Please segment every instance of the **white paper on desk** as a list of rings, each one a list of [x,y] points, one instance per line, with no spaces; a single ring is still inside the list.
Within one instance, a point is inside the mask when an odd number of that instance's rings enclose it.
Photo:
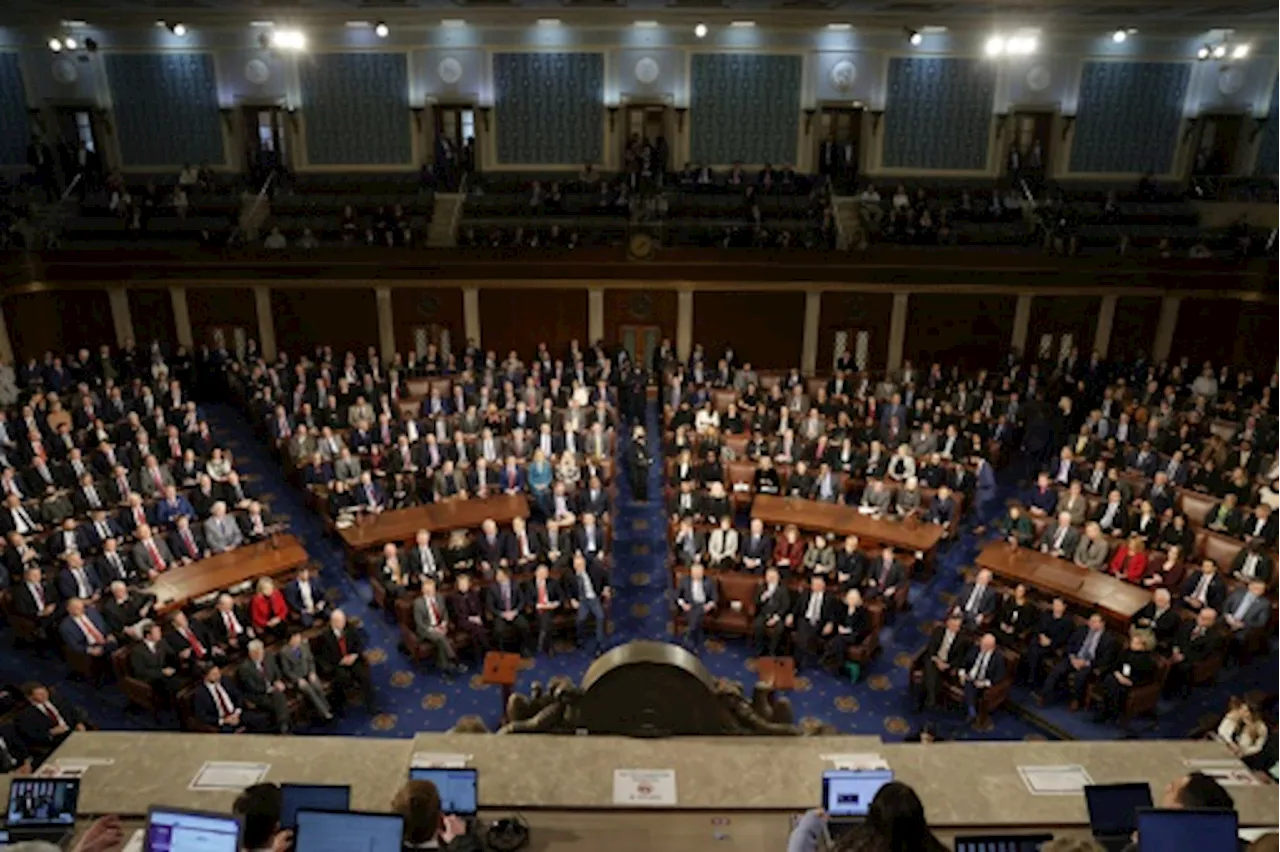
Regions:
[[[888,764],[880,754],[874,753],[847,753],[845,754],[822,754],[820,759],[833,763],[836,770],[870,770],[889,769]]]
[[[204,763],[189,785],[191,791],[240,791],[262,781],[270,770],[270,764],[226,761],[209,761]]]
[[[465,768],[472,758],[471,754],[451,753],[414,752],[412,756],[410,768]]]
[[[648,807],[674,807],[677,803],[676,772],[672,769],[614,769],[613,799],[614,805]]]
[[[1072,764],[1065,765],[1018,766],[1018,771],[1029,792],[1034,795],[1081,795],[1084,787],[1092,785],[1093,781],[1083,766]]]
[[[35,773],[36,777],[47,778],[82,778],[91,767],[101,765],[110,765],[114,763],[114,759],[106,758],[68,758],[47,762]]]
[[[1187,759],[1183,761],[1189,771],[1198,771],[1212,778],[1225,786],[1255,786],[1260,784],[1259,780],[1242,762],[1232,759]]]

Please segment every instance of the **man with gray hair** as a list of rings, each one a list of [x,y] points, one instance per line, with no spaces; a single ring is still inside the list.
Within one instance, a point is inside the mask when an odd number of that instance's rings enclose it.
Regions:
[[[243,534],[238,524],[231,518],[227,516],[227,507],[225,502],[219,500],[213,504],[211,516],[204,522],[204,530],[206,542],[210,552],[214,554],[222,553],[234,549],[243,543]]]
[[[286,692],[286,685],[275,656],[267,656],[263,642],[257,638],[247,644],[247,658],[240,666],[237,672],[237,680],[241,689],[242,699],[247,707],[270,715],[273,725],[282,735],[290,732],[290,717]]]

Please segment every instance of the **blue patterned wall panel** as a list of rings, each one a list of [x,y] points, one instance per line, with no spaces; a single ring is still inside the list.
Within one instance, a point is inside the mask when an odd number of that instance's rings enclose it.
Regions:
[[[497,159],[500,164],[519,165],[600,162],[603,152],[604,57],[597,53],[536,53],[497,53],[493,55],[494,110],[497,123]]]
[[[106,54],[105,63],[112,96],[115,127],[124,166],[168,166],[190,163],[223,164],[225,157],[213,55],[202,53],[121,54]]]
[[[1172,168],[1192,66],[1188,63],[1158,62],[1087,62],[1083,64],[1069,168],[1071,172],[1118,173],[1169,172]]]
[[[23,80],[17,53],[0,53],[0,165],[17,165],[26,163],[26,147],[29,136],[29,125]]]
[[[796,162],[803,61],[798,55],[717,54],[694,54],[692,58],[690,111],[692,160],[704,164],[726,164],[738,161],[751,164]]]
[[[311,165],[407,165],[412,159],[408,82],[407,57],[404,53],[321,53],[302,60],[300,76],[308,161]]]
[[[904,58],[890,59],[886,94],[882,158],[884,167],[949,170],[981,170],[986,168],[989,137],[994,103],[996,72],[994,63],[978,59],[948,58]]]
[[[1278,160],[1280,160],[1280,80],[1274,87],[1266,123],[1258,152],[1255,170],[1257,174],[1274,175],[1278,174]]]

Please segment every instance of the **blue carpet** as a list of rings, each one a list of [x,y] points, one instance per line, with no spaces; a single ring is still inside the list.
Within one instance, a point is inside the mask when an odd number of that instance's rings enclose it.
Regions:
[[[357,711],[317,732],[364,736],[412,736],[415,732],[447,730],[464,716],[478,716],[493,730],[501,714],[499,689],[482,684],[475,670],[449,681],[432,670],[416,670],[397,648],[398,632],[383,613],[371,607],[368,582],[347,577],[340,545],[325,535],[321,520],[305,506],[301,494],[283,479],[274,460],[258,442],[244,418],[229,406],[213,405],[207,411],[211,426],[233,452],[237,468],[250,477],[252,488],[282,514],[323,569],[323,581],[347,613],[363,622],[372,653],[372,673],[383,713],[375,717]],[[845,733],[872,734],[896,741],[928,719],[948,738],[1010,740],[1050,738],[1114,739],[1116,729],[1090,725],[1086,714],[1069,714],[1064,707],[1034,708],[1023,691],[1014,693],[1014,709],[996,714],[994,731],[979,734],[966,727],[957,712],[912,713],[906,694],[907,666],[961,586],[960,571],[972,563],[980,542],[967,530],[939,551],[935,577],[912,588],[912,608],[883,630],[882,652],[856,687],[819,669],[805,673],[790,696],[797,718],[823,720]],[[669,639],[671,628],[665,514],[660,500],[634,503],[625,477],[619,477],[614,527],[614,629],[609,645],[640,639]],[[14,684],[37,677],[58,684],[70,700],[89,709],[94,720],[104,729],[138,729],[155,727],[150,717],[128,711],[123,695],[111,684],[101,689],[69,680],[62,660],[8,649],[0,657],[0,679]],[[1158,726],[1145,736],[1183,737],[1204,715],[1221,709],[1228,694],[1250,688],[1275,688],[1275,655],[1245,668],[1224,670],[1219,687],[1203,691],[1185,705],[1163,707]],[[714,676],[751,685],[753,664],[746,641],[709,640],[702,659]],[[556,658],[537,657],[520,675],[518,691],[560,674],[580,681],[592,659],[562,643]],[[654,457],[660,453],[656,405],[650,405],[647,424]],[[661,496],[661,465],[651,470],[650,497]],[[630,438],[620,440],[620,454]]]

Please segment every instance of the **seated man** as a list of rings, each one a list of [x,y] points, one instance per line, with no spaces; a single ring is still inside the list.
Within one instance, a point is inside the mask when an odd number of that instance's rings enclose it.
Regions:
[[[950,535],[950,529],[956,521],[957,507],[950,488],[945,485],[941,485],[930,502],[923,518],[926,522],[940,525],[947,529],[947,534]]]
[[[1036,486],[1027,502],[1030,514],[1034,517],[1047,517],[1056,510],[1058,497],[1056,491],[1053,487],[1048,473],[1042,472],[1038,477]]]
[[[984,713],[980,712],[979,706],[987,689],[1004,679],[1006,671],[1004,654],[998,649],[996,638],[993,634],[987,633],[982,636],[978,645],[970,649],[962,666],[957,675],[964,689],[965,702],[968,722],[982,729],[989,729],[992,725],[989,719],[982,718]]]
[[[1072,525],[1077,526],[1084,524],[1087,514],[1087,501],[1083,493],[1079,480],[1072,482],[1066,491],[1059,496],[1056,508],[1056,514],[1060,517],[1064,514],[1068,516]]]
[[[1171,667],[1167,676],[1165,690],[1167,694],[1185,698],[1189,694],[1194,666],[1223,652],[1225,644],[1223,635],[1218,625],[1218,614],[1212,608],[1202,608],[1196,615],[1194,621],[1181,622],[1171,643],[1170,661]]]
[[[550,578],[547,566],[540,564],[535,570],[533,579],[530,583],[529,597],[533,602],[537,626],[536,650],[552,653],[551,640],[554,613],[561,606],[561,587]]]
[[[170,648],[162,639],[163,630],[160,623],[149,621],[140,641],[134,645],[129,654],[129,671],[132,677],[147,684],[162,703],[172,705],[174,698],[184,683],[178,675],[178,660]]]
[[[673,544],[673,553],[678,563],[685,567],[704,562],[706,555],[706,548],[705,533],[694,529],[692,518],[684,518],[680,522]]]
[[[1126,507],[1123,503],[1121,492],[1115,488],[1109,491],[1106,503],[1098,507],[1092,516],[1092,520],[1096,522],[1103,533],[1116,537],[1127,537],[1129,530],[1130,516]]]
[[[1079,542],[1080,534],[1071,525],[1071,517],[1065,512],[1059,515],[1056,523],[1047,527],[1040,539],[1040,550],[1045,553],[1058,558],[1069,559],[1073,557]]]
[[[210,554],[216,554],[226,552],[240,546],[244,540],[243,532],[233,518],[228,516],[226,503],[220,500],[212,504],[211,515],[204,523],[204,535]]]
[[[705,569],[701,564],[696,563],[691,566],[689,575],[681,578],[677,592],[676,605],[684,615],[687,627],[686,639],[692,650],[697,651],[702,647],[704,637],[703,628],[703,617],[717,607],[717,590],[716,583],[705,575]]]
[[[605,571],[596,564],[589,565],[585,557],[579,552],[573,556],[573,573],[567,580],[569,606],[574,610],[579,643],[585,650],[588,646],[584,636],[588,620],[595,620],[594,652],[597,656],[602,652],[605,639],[605,615],[602,602],[608,600],[612,594]]]
[[[344,711],[352,694],[358,692],[362,694],[367,712],[376,713],[377,702],[370,675],[369,664],[364,655],[364,642],[357,630],[348,624],[344,611],[335,608],[329,615],[329,627],[321,632],[316,640],[315,662],[321,677],[330,679],[333,685],[333,707],[339,715]]]
[[[51,696],[49,688],[41,682],[29,682],[22,687],[22,691],[29,705],[19,713],[16,723],[17,732],[26,745],[37,757],[42,758],[56,749],[74,731],[86,731],[88,720],[83,710],[62,700],[55,701]]]
[[[1247,583],[1257,579],[1266,583],[1270,582],[1273,570],[1272,562],[1264,552],[1265,544],[1261,539],[1256,539],[1238,553],[1230,567],[1230,574],[1237,579]]]
[[[680,481],[677,492],[669,501],[668,511],[672,524],[684,519],[698,520],[702,517],[702,497],[694,491],[695,483],[692,479]]]
[[[765,573],[765,582],[757,594],[755,602],[756,613],[753,622],[754,656],[766,656],[766,638],[768,641],[767,656],[777,656],[784,634],[784,620],[791,612],[790,592],[780,581],[780,574],[777,568],[769,567]]]
[[[989,569],[980,569],[973,582],[965,586],[955,600],[955,611],[963,618],[966,627],[983,629],[990,623],[996,612],[999,601],[999,593],[991,586],[992,574]]]
[[[136,540],[132,552],[134,563],[139,572],[154,579],[161,573],[174,565],[175,560],[164,541],[154,535],[151,527],[143,523],[135,532]]]
[[[155,600],[153,596],[130,590],[124,582],[118,580],[111,583],[108,596],[103,600],[100,606],[106,624],[120,641],[139,640],[152,622],[152,610]]]
[[[763,573],[768,564],[772,554],[774,545],[771,537],[765,534],[763,522],[758,518],[752,518],[750,522],[750,530],[742,544],[741,552],[742,556],[742,568],[751,573],[758,574]]]
[[[97,610],[86,606],[86,602],[78,598],[72,598],[66,602],[66,614],[59,628],[59,634],[66,648],[77,653],[97,657],[114,650],[118,642]]]
[[[442,674],[451,675],[464,670],[455,663],[456,652],[449,636],[450,625],[448,611],[444,597],[438,593],[435,581],[431,578],[423,578],[420,596],[414,600],[412,610],[416,637],[422,642],[431,646],[435,655],[434,661],[437,668]]]
[[[1031,632],[1027,648],[1023,658],[1026,679],[1033,689],[1039,688],[1041,682],[1040,671],[1044,659],[1055,654],[1066,645],[1071,636],[1074,626],[1073,621],[1068,613],[1065,601],[1061,598],[1054,598],[1048,611],[1043,612]]]
[[[794,650],[797,673],[821,654],[820,644],[834,633],[837,602],[836,596],[827,593],[825,578],[819,574],[811,577],[809,589],[801,594],[792,612],[787,614],[784,620],[785,626],[794,631]]]
[[[169,550],[180,564],[186,564],[203,558],[208,555],[208,549],[199,530],[191,526],[190,519],[186,516],[178,516],[175,520],[175,528],[169,533]]]
[[[923,654],[922,667],[922,685],[915,697],[916,712],[935,709],[938,703],[937,694],[945,679],[956,677],[956,670],[962,665],[968,652],[969,641],[962,633],[963,621],[959,614],[952,614],[934,630]]]
[[[489,634],[484,619],[484,605],[479,592],[473,587],[471,575],[464,573],[457,576],[454,593],[448,598],[448,603],[458,629],[467,635],[470,640],[470,646],[477,661],[481,661],[489,646]]]
[[[1271,606],[1266,594],[1267,590],[1265,581],[1256,579],[1250,581],[1245,588],[1238,588],[1228,595],[1223,605],[1222,613],[1226,625],[1234,637],[1238,637],[1250,630],[1265,628],[1270,620]]]
[[[1277,522],[1269,504],[1262,502],[1255,507],[1253,514],[1245,519],[1241,525],[1240,536],[1248,543],[1259,541],[1268,548],[1275,548],[1277,541]]]
[[[858,504],[858,511],[864,514],[869,514],[880,516],[890,513],[892,505],[892,492],[886,486],[883,480],[872,478],[868,482],[864,489]]]
[[[1197,612],[1206,606],[1216,610],[1221,608],[1226,596],[1226,584],[1218,574],[1216,563],[1207,558],[1202,561],[1200,571],[1187,577],[1181,590],[1181,605]]]
[[[1157,649],[1167,650],[1178,632],[1181,623],[1177,613],[1173,608],[1171,594],[1167,589],[1159,588],[1153,591],[1151,600],[1133,616],[1132,627],[1150,631],[1155,638]]]
[[[1076,565],[1094,570],[1102,570],[1106,568],[1109,546],[1098,523],[1090,521],[1085,527],[1085,533],[1079,540],[1073,555],[1073,561]]]
[[[247,611],[243,606],[237,605],[231,594],[221,593],[218,598],[213,616],[210,621],[212,634],[218,647],[225,649],[230,654],[234,650],[242,650],[250,639],[254,638],[256,634]]]
[[[296,613],[304,628],[310,628],[325,612],[328,603],[325,597],[325,592],[317,574],[313,574],[310,563],[301,566],[293,579],[284,587],[284,595],[291,612]]]
[[[202,683],[192,693],[192,710],[197,719],[221,733],[241,733],[247,731],[263,733],[271,730],[269,717],[263,713],[245,708],[238,690],[229,682],[223,682],[220,666],[208,665],[202,669]]]
[[[169,632],[163,640],[177,658],[180,667],[184,669],[194,668],[206,662],[213,662],[225,659],[225,652],[216,646],[215,638],[201,620],[189,621],[185,613],[179,610],[172,615],[169,622]]]
[[[247,657],[237,669],[236,677],[246,709],[265,715],[270,721],[271,729],[283,734],[290,733],[290,717],[285,683],[275,655],[267,656],[262,640],[254,639],[247,644]]]
[[[58,575],[58,591],[63,599],[77,597],[94,605],[101,599],[102,584],[96,572],[91,566],[87,566],[79,551],[69,551],[64,558],[64,566]]]
[[[1083,701],[1090,677],[1094,672],[1104,672],[1109,670],[1119,650],[1119,642],[1114,636],[1106,631],[1103,617],[1095,612],[1090,617],[1087,625],[1079,628],[1074,632],[1066,647],[1067,654],[1053,667],[1039,692],[1032,694],[1038,706],[1043,706],[1046,699],[1053,696],[1060,682],[1065,680],[1065,685],[1071,697],[1070,710],[1077,710]]]
[[[195,517],[195,511],[189,500],[184,496],[179,494],[175,485],[171,483],[165,486],[163,499],[160,500],[156,508],[157,522],[162,526],[171,526],[178,517]]]
[[[248,542],[255,542],[264,540],[276,530],[276,522],[264,514],[261,503],[255,500],[250,502],[245,514],[239,518],[243,539]]]
[[[589,513],[584,513],[581,517],[581,525],[573,531],[572,537],[574,550],[584,555],[590,564],[599,566],[606,558],[605,541],[604,532],[597,523],[595,516]]]
[[[906,579],[904,570],[894,556],[893,547],[884,547],[879,558],[874,564],[868,566],[865,578],[863,593],[869,599],[883,598],[887,607],[892,608],[894,599],[898,589]]]
[[[526,602],[522,591],[518,585],[512,581],[508,570],[500,567],[496,571],[494,581],[485,591],[485,606],[492,624],[498,650],[505,650],[511,643],[511,639],[525,657],[532,655],[529,646],[529,625],[523,614]]]

